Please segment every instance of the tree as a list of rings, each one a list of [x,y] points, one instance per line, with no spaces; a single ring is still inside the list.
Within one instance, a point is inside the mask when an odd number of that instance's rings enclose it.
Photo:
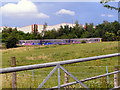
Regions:
[[[117,35],[120,36],[120,30],[118,30]]]
[[[43,26],[43,29],[41,33],[43,37],[44,36],[46,31],[47,25],[46,21]]]
[[[116,21],[115,21],[111,23],[114,29],[113,33],[114,32],[117,36],[117,31],[120,30],[120,23]]]
[[[42,37],[40,33],[38,33],[36,37],[36,39],[42,39]]]
[[[72,37],[70,38],[80,38],[83,32],[83,30],[79,24],[77,20],[75,23],[75,25],[72,29],[72,30],[71,34]],[[72,35],[72,34],[76,34],[74,35]]]
[[[115,34],[113,33],[106,32],[105,35],[107,41],[113,41],[115,38]]]
[[[18,41],[18,39],[12,36],[11,37],[10,36],[6,42],[6,48],[11,48],[16,47],[16,45]]]
[[[79,24],[77,19],[75,22],[75,26],[78,27],[79,27]]]
[[[85,23],[85,31],[88,31],[88,23]]]
[[[117,35],[117,40],[120,41],[120,30],[118,30]]]
[[[112,10],[113,9],[118,11],[119,12],[120,12],[120,8],[108,5],[107,3],[111,1],[116,1],[114,0],[101,0],[100,3],[104,5],[103,6],[107,8]]]

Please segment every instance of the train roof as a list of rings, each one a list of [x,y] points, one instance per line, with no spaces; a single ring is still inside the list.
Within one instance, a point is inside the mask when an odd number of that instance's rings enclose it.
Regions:
[[[42,41],[47,41],[52,40],[50,41],[59,40],[83,40],[96,39],[103,39],[101,38],[79,38],[75,39],[46,39],[34,40],[18,40],[21,41],[39,41],[44,40]]]

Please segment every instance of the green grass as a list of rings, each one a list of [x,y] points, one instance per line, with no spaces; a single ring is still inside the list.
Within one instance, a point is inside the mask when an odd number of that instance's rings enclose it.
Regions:
[[[18,48],[12,49],[6,49],[2,50],[2,66],[3,68],[8,67],[10,67],[11,61],[11,59],[10,58],[14,56],[16,57],[16,65],[18,66],[22,66],[27,65],[44,63],[60,61],[73,59],[89,57],[101,55],[116,53],[118,53],[118,42],[103,42],[101,43],[97,43],[81,44],[63,45],[42,46],[26,46]],[[83,62],[74,64],[64,65],[62,66],[65,68],[77,78],[80,80],[83,79],[94,76],[106,73],[106,64],[108,67],[109,72],[111,72],[113,71],[115,66],[118,66],[118,57],[111,57],[113,58],[109,58],[92,61],[87,62]],[[53,68],[54,67],[50,67],[48,68],[38,69],[34,70],[34,76],[32,79],[32,70],[26,71],[17,72],[17,87],[28,88],[35,88],[39,86],[40,84]],[[84,84],[91,88],[106,88],[106,86],[110,88],[112,88],[114,84],[113,83],[113,75],[112,75],[108,78],[110,78],[110,83],[107,84],[106,82],[106,78],[103,78],[90,81],[84,82]],[[56,86],[57,84],[57,70],[45,84],[43,87],[49,87]],[[11,87],[11,74],[4,74],[2,75],[3,79],[3,87]],[[64,82],[64,73],[65,72],[61,71],[61,84],[65,83]],[[70,86],[70,87],[74,88],[75,87],[82,87],[78,84]],[[69,82],[73,82],[74,81],[70,76],[69,78]]]

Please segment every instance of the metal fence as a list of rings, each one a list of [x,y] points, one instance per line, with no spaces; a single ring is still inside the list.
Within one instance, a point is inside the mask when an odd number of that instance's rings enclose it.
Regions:
[[[83,62],[96,60],[99,59],[108,58],[118,56],[120,56],[120,53],[114,53],[116,54],[112,54],[97,56],[92,57],[77,59],[69,60],[56,62],[48,63],[41,64],[29,65],[25,66],[13,67],[0,69],[0,74],[10,73],[13,72],[13,73],[16,72],[30,70],[44,68],[51,67],[55,66],[55,67],[48,75],[38,87],[38,89],[42,87],[45,83],[51,76],[55,71],[57,68],[58,70],[58,86],[52,87],[51,89],[57,88],[61,89],[59,88],[64,87],[71,85],[77,84],[78,83],[83,86],[83,87],[88,89],[88,87],[84,84],[83,83],[83,82],[95,79],[106,76],[114,74],[120,73],[120,71],[116,71],[109,73],[97,76],[91,77],[92,78],[87,78],[82,80],[78,80],[78,78],[77,78],[72,74],[65,69],[62,65],[77,63]],[[71,77],[76,81],[74,82],[68,83],[61,85],[60,84],[60,69],[62,70]],[[118,88],[119,88],[119,86],[115,87]]]

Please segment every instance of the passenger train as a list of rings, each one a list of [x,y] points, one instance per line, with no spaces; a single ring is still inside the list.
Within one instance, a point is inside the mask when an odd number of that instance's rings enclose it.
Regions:
[[[37,40],[18,40],[20,41],[16,44],[21,45],[52,45],[56,44],[60,45],[69,44],[78,44],[83,42],[84,41],[87,43],[93,43],[98,42],[102,42],[102,38],[81,38],[79,39],[51,39]]]

